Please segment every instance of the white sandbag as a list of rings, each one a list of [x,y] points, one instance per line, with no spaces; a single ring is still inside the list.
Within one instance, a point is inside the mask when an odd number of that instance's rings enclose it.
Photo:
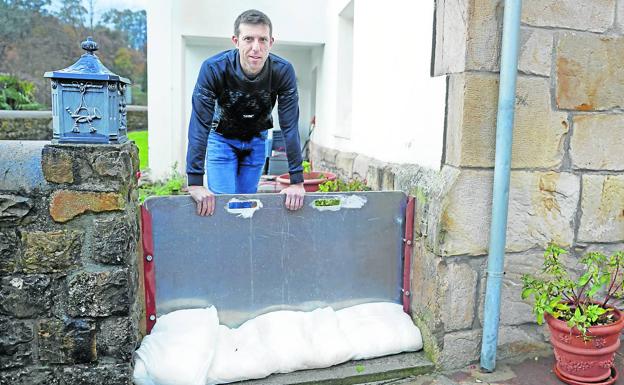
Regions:
[[[220,324],[219,329],[218,347],[217,345],[214,357],[208,374],[207,385],[219,384],[255,378],[262,378],[268,376],[276,370],[278,366],[261,339],[256,328],[252,327],[234,329],[230,329],[226,326]]]
[[[160,317],[149,335],[144,338],[136,354],[142,361],[149,376],[156,385],[201,385],[206,383],[217,343],[219,322],[216,310],[213,306],[205,309],[193,309],[176,311]]]
[[[209,385],[265,377],[273,373],[284,373],[300,370],[327,367],[350,360],[353,350],[340,329],[335,312],[329,307],[308,312],[290,311],[278,311],[262,315],[246,322],[237,329],[229,329],[222,325],[219,329],[219,342],[209,375]]]
[[[308,348],[308,344],[305,330],[303,330],[304,320],[307,314],[303,312],[295,311],[277,311],[261,315],[247,322],[241,326],[241,330],[252,326],[257,329],[261,339],[268,352],[277,365],[277,371],[285,373],[299,369],[303,364],[311,359],[311,353]]]
[[[340,327],[336,312],[330,307],[317,309],[309,313],[304,320],[303,330],[306,331],[311,360],[305,363],[306,368],[322,368],[331,366],[351,360],[354,354],[353,348]]]
[[[328,367],[353,359],[364,359],[407,351],[414,351],[422,348],[422,339],[419,330],[408,315],[403,312],[401,305],[390,303],[371,303],[335,311],[329,307],[317,309],[311,312],[289,311],[278,311],[261,315],[232,330],[219,324],[215,308],[176,311],[159,318],[151,334],[145,337],[136,355],[135,370],[135,380],[138,385],[211,385],[265,377],[273,373],[285,373],[297,370]]]
[[[336,315],[333,309],[326,307],[309,312],[291,311],[278,311],[262,315],[251,321],[255,323],[258,330],[273,358],[277,361],[278,367],[277,372],[286,373],[298,370],[327,367],[350,359],[352,350],[346,338],[341,332]]]
[[[133,376],[133,383],[136,385],[155,385],[148,373],[144,363],[139,357],[135,357],[134,369]]]
[[[408,351],[414,351],[422,349],[422,337],[419,329],[413,323],[412,319],[403,310],[401,305],[392,303],[378,302],[358,305],[336,311],[340,326],[347,339],[354,349],[353,359],[365,359]]]

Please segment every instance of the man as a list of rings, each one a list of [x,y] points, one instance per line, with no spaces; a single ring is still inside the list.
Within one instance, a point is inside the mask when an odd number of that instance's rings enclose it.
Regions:
[[[304,194],[302,160],[298,129],[299,109],[295,73],[292,65],[284,59],[269,53],[274,41],[271,20],[263,13],[256,10],[248,10],[239,15],[235,22],[232,40],[236,48],[216,55],[208,59],[202,64],[192,98],[192,113],[189,126],[187,156],[187,174],[190,194],[197,204],[197,214],[202,215],[213,215],[215,207],[214,194],[230,193],[235,194],[255,193],[265,162],[265,143],[268,129],[273,127],[271,112],[277,99],[279,121],[285,140],[291,185],[280,192],[286,195],[285,205],[288,209],[296,210],[302,207]],[[208,188],[203,187],[204,161],[206,165]]]

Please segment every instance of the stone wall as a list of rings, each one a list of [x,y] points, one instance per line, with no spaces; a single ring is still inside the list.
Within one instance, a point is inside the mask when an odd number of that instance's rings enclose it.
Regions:
[[[127,108],[127,123],[129,131],[138,130],[148,130],[148,123],[147,106],[129,105]]]
[[[0,111],[0,140],[51,140],[53,131],[52,124],[52,111]]]
[[[68,385],[131,384],[131,357],[139,337],[139,319],[137,253],[139,234],[139,222],[136,183],[138,156],[136,147],[130,143],[119,145],[51,145],[46,142],[2,141],[0,147],[0,200],[0,385],[53,384]]]
[[[523,4],[509,208],[498,357],[546,348],[545,330],[533,322],[530,305],[520,300],[521,273],[536,271],[541,265],[543,250],[547,243],[553,241],[571,251],[572,260],[589,251],[600,250],[611,252],[624,249],[624,68],[624,0],[589,0],[585,2],[554,0],[524,0]],[[364,176],[373,188],[400,189],[418,197],[415,236],[419,241],[415,249],[412,290],[414,317],[423,331],[426,351],[437,364],[446,368],[457,367],[478,360],[480,352],[491,209],[498,85],[498,68],[503,9],[503,0],[437,0],[434,73],[448,76],[447,107],[444,158],[440,170],[427,170],[414,166],[384,164],[359,154],[344,154],[325,148],[313,147],[312,159],[317,169],[332,170],[345,177]]]
[[[52,111],[12,111],[0,110],[0,140],[52,140]],[[143,106],[132,106],[127,106],[127,122],[129,131],[136,130],[147,130],[147,107]]]

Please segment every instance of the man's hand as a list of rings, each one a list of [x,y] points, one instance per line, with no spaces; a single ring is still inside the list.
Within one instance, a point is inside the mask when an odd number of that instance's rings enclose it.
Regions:
[[[215,196],[210,190],[203,186],[188,186],[188,190],[192,198],[197,204],[197,214],[203,216],[209,215],[213,215],[215,207]]]
[[[303,182],[298,184],[293,184],[287,187],[279,192],[286,195],[285,204],[286,207],[291,210],[297,210],[303,207],[305,191]]]

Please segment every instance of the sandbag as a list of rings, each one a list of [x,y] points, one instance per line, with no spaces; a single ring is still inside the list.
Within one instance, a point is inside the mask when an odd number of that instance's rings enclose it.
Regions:
[[[133,376],[133,381],[134,385],[156,385],[151,378],[148,373],[144,363],[140,357],[135,357],[134,369]]]
[[[277,367],[277,363],[269,353],[257,330],[252,323],[250,327],[244,328],[231,329],[223,325],[219,325],[219,343],[215,351],[215,355],[208,376],[206,385],[219,384],[238,381],[246,379],[266,377],[275,371]]]
[[[219,324],[215,308],[175,311],[158,319],[151,335],[145,337],[136,355],[134,376],[137,385],[211,385],[265,377],[273,373],[285,373],[298,370],[328,367],[353,359],[365,359],[407,351],[414,351],[422,348],[421,334],[408,315],[403,312],[401,305],[393,303],[369,303],[335,311],[327,306],[310,312],[292,311],[277,311],[261,315],[234,329]]]
[[[254,378],[261,378],[273,373],[286,373],[298,370],[327,367],[350,360],[352,353],[352,349],[339,327],[335,312],[328,307],[309,312],[291,311],[278,311],[265,314],[248,321],[236,329],[229,329],[221,324],[219,331],[219,342],[209,375],[209,384],[218,384]]]
[[[304,320],[303,331],[314,331],[305,333],[307,338],[310,360],[303,364],[308,368],[322,368],[331,366],[353,359],[353,346],[351,345],[340,327],[336,312],[330,307],[317,309],[310,313]]]
[[[278,311],[262,315],[253,320],[272,357],[277,361],[278,367],[276,372],[286,373],[298,370],[327,367],[351,359],[352,349],[345,337],[341,332],[334,310],[328,306],[310,312],[292,311]]]
[[[406,351],[416,351],[422,349],[422,337],[420,331],[414,324],[409,315],[405,313],[400,305],[392,303],[380,302],[357,305],[336,311],[337,317],[342,331],[353,348],[353,359],[364,359],[399,353]]]
[[[218,343],[218,329],[219,323],[217,313],[214,307],[203,309],[193,309],[176,311],[159,317],[150,335],[144,337],[140,347],[135,353],[142,362],[149,376],[155,385],[201,385],[207,382],[209,369],[211,365],[215,349]]]

